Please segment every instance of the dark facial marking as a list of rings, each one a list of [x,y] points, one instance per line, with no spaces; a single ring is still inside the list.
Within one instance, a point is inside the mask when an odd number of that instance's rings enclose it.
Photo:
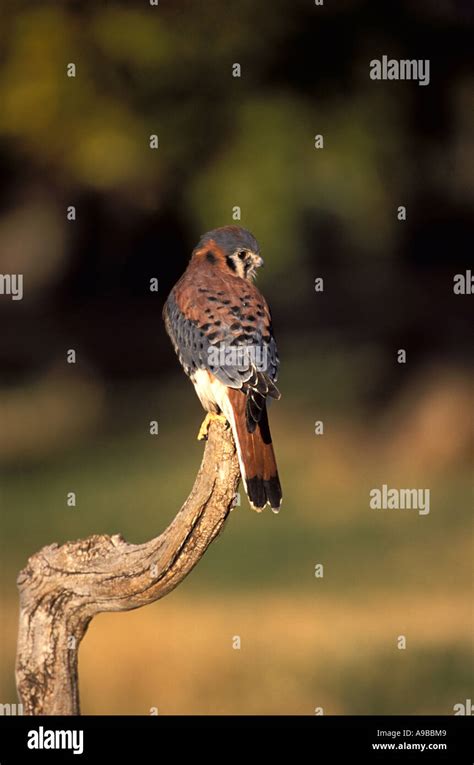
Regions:
[[[210,249],[206,254],[206,259],[209,263],[214,264],[215,264],[216,260],[216,258],[214,254]]]
[[[236,266],[231,256],[226,256],[226,261],[227,265],[232,271],[236,272]]]

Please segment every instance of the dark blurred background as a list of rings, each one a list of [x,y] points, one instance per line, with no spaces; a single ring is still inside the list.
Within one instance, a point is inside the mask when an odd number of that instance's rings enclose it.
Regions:
[[[469,3],[451,1],[343,2],[316,7],[311,1],[140,3],[82,1],[30,3],[3,3],[0,19],[0,274],[24,274],[24,300],[0,296],[0,427],[2,586],[0,703],[15,702],[13,674],[17,611],[15,577],[30,555],[43,545],[103,532],[120,532],[135,542],[160,532],[176,512],[192,484],[203,447],[194,440],[203,414],[190,384],[181,373],[160,319],[162,304],[203,231],[232,222],[233,207],[241,207],[241,223],[257,236],[267,264],[258,281],[271,305],[280,349],[282,399],[270,412],[286,500],[279,516],[251,513],[243,496],[224,533],[185,583],[161,603],[139,611],[95,619],[80,651],[84,713],[145,713],[155,705],[164,713],[311,713],[321,705],[327,713],[448,713],[469,695],[472,630],[469,505],[473,443],[472,416],[471,296],[453,294],[453,276],[472,267],[473,135],[472,14]],[[431,514],[369,510],[368,492],[381,484],[432,489]],[[431,59],[430,84],[371,81],[368,62],[382,57]],[[397,651],[396,637],[407,634],[408,650]],[[67,349],[76,349],[77,364],[66,364]],[[159,421],[159,436],[149,435],[149,420]],[[232,635],[242,636],[242,651],[232,650]],[[324,420],[324,436],[314,435],[315,420]],[[316,563],[326,566],[323,580],[313,576]],[[75,509],[65,503],[69,491],[78,494]],[[314,292],[315,277],[324,278],[324,293]],[[399,348],[407,350],[407,364],[396,363]],[[407,206],[406,222],[396,219],[399,205]],[[151,133],[160,137],[157,151],[148,147]],[[324,135],[324,149],[314,148],[314,135]],[[76,78],[65,76],[70,62],[76,65]],[[149,282],[159,278],[159,293],[150,292]],[[235,62],[241,64],[241,78],[231,76]],[[66,219],[70,205],[76,207],[76,221]]]

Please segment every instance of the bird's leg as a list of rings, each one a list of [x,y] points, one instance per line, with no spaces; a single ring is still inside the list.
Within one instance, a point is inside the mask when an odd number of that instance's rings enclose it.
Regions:
[[[223,414],[219,414],[212,412],[208,412],[204,420],[201,425],[197,438],[197,440],[207,440],[208,436],[208,432],[209,426],[212,421],[219,421],[223,423],[227,424],[227,419]]]

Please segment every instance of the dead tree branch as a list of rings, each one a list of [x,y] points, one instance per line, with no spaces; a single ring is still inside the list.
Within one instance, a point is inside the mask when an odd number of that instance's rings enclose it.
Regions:
[[[239,469],[230,428],[216,421],[211,423],[202,463],[190,495],[167,529],[159,536],[143,544],[128,544],[121,535],[108,536],[102,535],[64,544],[47,546],[31,557],[18,578],[20,597],[20,615],[16,670],[18,694],[26,715],[80,715],[78,684],[78,648],[92,618],[100,612],[123,611],[139,608],[162,598],[178,585],[198,562],[221,530],[233,503],[239,480]]]

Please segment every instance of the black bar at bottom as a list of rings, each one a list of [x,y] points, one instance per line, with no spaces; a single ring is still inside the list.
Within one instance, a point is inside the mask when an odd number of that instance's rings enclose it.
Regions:
[[[361,717],[357,716],[271,717],[182,716],[72,717],[4,717],[0,719],[0,764],[5,765],[27,762],[102,762],[116,757],[119,762],[133,757],[134,763],[186,755],[206,757],[206,752],[222,758],[239,755],[255,758],[259,751],[267,759],[275,753],[283,757],[289,745],[293,751],[292,761],[297,761],[305,750],[312,763],[325,763],[343,757],[343,761],[445,763],[456,765],[473,765],[472,718],[459,716],[393,716]]]

